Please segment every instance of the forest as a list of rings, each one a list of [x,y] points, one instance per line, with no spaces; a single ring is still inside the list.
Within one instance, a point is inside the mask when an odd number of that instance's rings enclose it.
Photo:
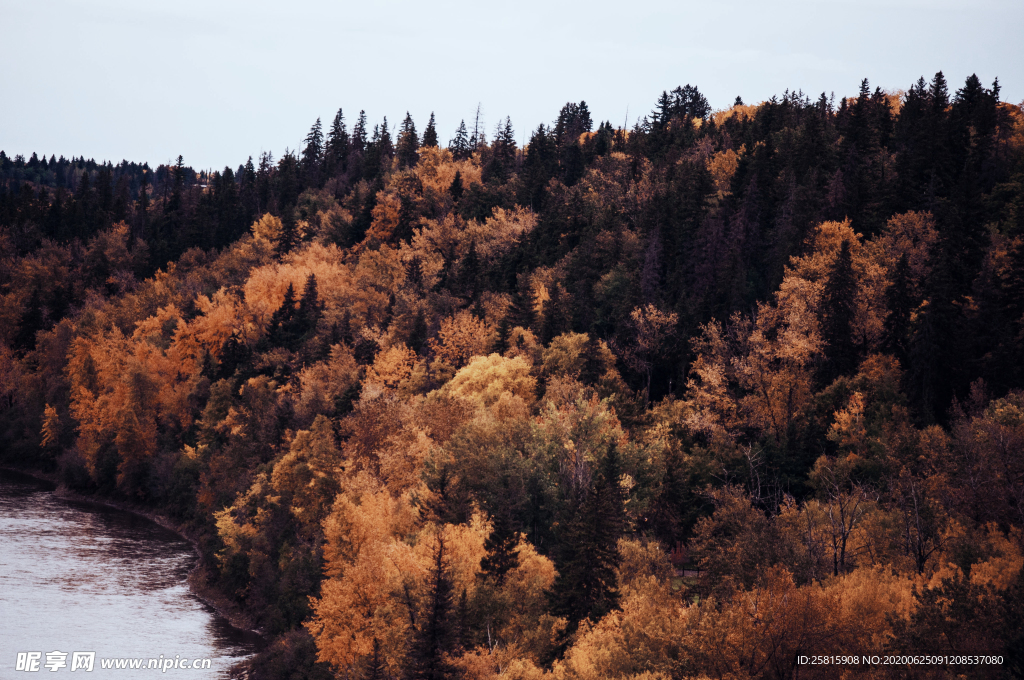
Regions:
[[[0,155],[0,464],[55,474],[69,490],[149,507],[178,523],[201,546],[200,580],[267,638],[244,670],[251,679],[677,680],[683,678],[983,678],[1024,676],[1024,111],[971,75],[959,89],[939,73],[894,93],[862,83],[855,95],[812,99],[800,90],[719,111],[691,84],[664,92],[632,130],[594,122],[586,102],[569,102],[521,148],[510,118],[485,131],[479,110],[443,141],[434,121],[369,124],[365,112],[313,124],[301,147],[211,172],[171,165]],[[818,655],[942,655],[931,664],[804,666],[798,659]]]

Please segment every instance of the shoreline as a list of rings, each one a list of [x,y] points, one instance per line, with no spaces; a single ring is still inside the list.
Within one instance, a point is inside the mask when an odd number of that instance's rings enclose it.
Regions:
[[[0,465],[0,470],[22,475],[52,485],[56,496],[65,500],[88,503],[125,512],[142,517],[177,535],[190,544],[196,557],[196,562],[188,574],[187,581],[190,593],[226,620],[233,627],[241,631],[258,636],[263,644],[269,642],[267,634],[252,624],[251,620],[233,604],[229,602],[224,594],[207,582],[202,555],[197,538],[189,531],[167,517],[142,506],[122,501],[84,494],[70,489],[60,481],[58,475],[35,469],[25,469],[8,465]],[[248,673],[244,673],[239,677],[246,677]],[[239,663],[244,668],[245,661]]]

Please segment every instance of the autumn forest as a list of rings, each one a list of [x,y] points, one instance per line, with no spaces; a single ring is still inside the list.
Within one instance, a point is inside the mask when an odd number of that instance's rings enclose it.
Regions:
[[[715,110],[693,85],[666,90],[631,130],[593,120],[586,102],[565,103],[552,122],[522,134],[509,118],[484,126],[479,110],[449,132],[428,121],[373,122],[346,109],[313,124],[301,147],[210,173],[186,166],[0,155],[0,465],[48,473],[73,493],[119,501],[166,516],[197,542],[202,557],[192,585],[267,640],[241,671],[254,679],[667,680],[686,678],[1022,677],[1024,655],[1024,110],[972,75],[958,88],[939,73],[895,93],[855,82],[846,98],[787,91],[767,101]],[[945,655],[937,664],[823,666],[798,663],[816,655]],[[956,663],[952,658],[1000,658],[998,663]]]

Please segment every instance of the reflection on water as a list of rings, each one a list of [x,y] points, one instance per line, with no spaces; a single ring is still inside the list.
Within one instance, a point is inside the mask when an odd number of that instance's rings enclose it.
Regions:
[[[210,658],[215,672],[203,671],[203,678],[226,678],[228,668],[253,652],[259,638],[236,629],[190,593],[185,578],[197,559],[190,544],[157,524],[127,512],[58,498],[45,484],[0,470],[0,678],[13,677],[17,652],[51,652],[96,651],[95,670],[86,677],[132,678],[132,670],[101,671],[100,658]],[[160,675],[199,676],[195,671],[171,670]],[[153,670],[134,672],[139,677],[152,676]],[[69,673],[70,665],[57,673]]]

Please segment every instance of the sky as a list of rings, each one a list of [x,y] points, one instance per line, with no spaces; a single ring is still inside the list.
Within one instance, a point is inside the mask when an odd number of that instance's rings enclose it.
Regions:
[[[816,98],[821,92],[855,96],[862,78],[886,90],[904,89],[942,69],[953,92],[973,72],[988,86],[998,76],[1004,101],[1024,101],[1024,3],[1019,0],[715,0],[631,3],[526,0],[512,3],[393,0],[380,2],[177,0],[173,3],[142,0],[0,0],[0,147],[9,155],[38,153],[163,164],[180,155],[196,170],[239,166],[250,156],[298,147],[318,116],[326,129],[340,107],[350,127],[363,108],[372,126],[386,117],[393,128],[410,112],[420,133],[434,111],[442,143],[451,138],[461,119],[471,120],[479,103],[488,134],[508,115],[521,141],[540,123],[551,123],[566,102],[586,100],[595,120],[630,126],[652,109],[660,92],[685,84],[696,85],[715,108],[726,108],[740,95],[748,105],[794,89]]]

